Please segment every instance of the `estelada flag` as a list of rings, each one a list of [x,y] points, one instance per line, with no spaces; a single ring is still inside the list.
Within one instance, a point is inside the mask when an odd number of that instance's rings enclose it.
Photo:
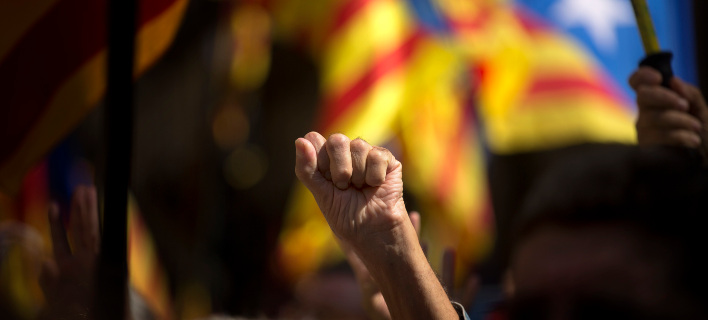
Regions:
[[[26,172],[56,144],[74,128],[100,100],[106,90],[107,16],[107,0],[39,0],[35,1],[0,1],[0,175],[0,191],[13,194],[17,191]],[[189,0],[140,0],[138,9],[134,74],[138,76],[160,57],[172,42]]]
[[[323,100],[316,127],[322,134],[341,132],[351,137],[361,137],[374,144],[387,146],[403,157],[405,187],[414,194],[423,212],[423,238],[431,240],[429,250],[434,265],[445,246],[458,249],[458,272],[478,261],[490,247],[492,227],[486,172],[486,154],[510,154],[549,149],[586,142],[634,142],[632,101],[610,81],[606,71],[570,37],[514,2],[501,0],[456,1],[452,0],[335,0],[312,3],[300,0],[272,0],[271,5],[276,27],[281,36],[309,50],[319,67]],[[285,219],[278,252],[287,276],[294,279],[338,259],[336,245],[312,198],[302,186],[298,186]]]

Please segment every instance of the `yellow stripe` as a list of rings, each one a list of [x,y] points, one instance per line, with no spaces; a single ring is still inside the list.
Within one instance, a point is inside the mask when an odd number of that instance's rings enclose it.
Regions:
[[[0,169],[0,188],[11,194],[15,194],[26,171],[58,142],[66,136],[85,117],[101,98],[105,92],[106,82],[106,50],[104,49],[81,66],[57,91],[45,110],[37,120],[23,142],[15,152]],[[136,63],[138,74],[142,72],[162,54],[172,40],[187,4],[187,0],[179,0],[161,15],[146,25],[139,31],[136,41],[138,42]]]
[[[336,94],[350,85],[371,67],[372,62],[382,55],[398,48],[412,32],[412,23],[408,15],[406,4],[401,1],[372,1],[348,23],[345,27],[332,37],[330,42],[326,44],[324,56],[322,62],[322,89],[328,94]]]
[[[606,142],[635,143],[636,137],[632,116],[621,112],[622,106],[617,106],[616,102],[593,96],[583,97],[573,96],[561,97],[557,96],[552,99],[531,103],[518,112],[503,118],[486,118],[486,129],[491,150],[496,153],[503,154],[547,149],[585,142]]]
[[[168,8],[164,12],[141,27],[139,32],[136,37],[136,60],[134,66],[135,73],[138,74],[142,72],[159,58],[172,42],[177,31],[189,0],[178,0]]]
[[[382,78],[364,95],[352,107],[329,127],[325,135],[337,132],[339,132],[351,137],[361,137],[373,144],[379,144],[389,139],[393,134],[392,125],[398,112],[400,111],[403,102],[405,87],[404,74],[401,70],[397,70]]]
[[[595,76],[601,67],[599,63],[591,56],[581,49],[579,45],[566,38],[554,33],[550,32],[543,34],[539,34],[533,37],[533,45],[527,48],[529,54],[533,57],[532,64],[534,72],[548,74],[558,73],[567,74],[572,74],[577,77],[588,77]]]
[[[283,267],[284,277],[290,281],[295,281],[304,275],[315,271],[323,265],[341,260],[343,256],[327,224],[310,192],[302,184],[298,183],[292,195],[284,224],[284,228],[279,237],[279,265]]]
[[[333,18],[331,14],[338,5],[345,2],[341,0],[328,0],[312,1],[290,0],[279,0],[271,6],[273,8],[272,13],[274,23],[276,36],[285,40],[302,40],[303,33],[311,38],[313,35],[326,30],[329,22]],[[319,51],[313,52],[314,56],[318,56]]]
[[[4,0],[0,2],[0,63],[21,38],[50,8],[60,0]]]
[[[153,239],[142,218],[137,204],[134,197],[130,194],[129,199],[128,221],[129,231],[128,235],[129,239],[128,257],[129,265],[130,284],[142,297],[155,315],[157,319],[173,319],[174,315],[172,314],[167,282],[166,274],[158,258],[157,253]]]

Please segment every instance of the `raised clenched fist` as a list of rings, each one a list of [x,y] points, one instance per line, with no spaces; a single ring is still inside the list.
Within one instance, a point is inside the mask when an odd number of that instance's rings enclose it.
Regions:
[[[317,132],[311,132],[295,141],[296,163],[295,172],[300,181],[310,190],[332,230],[341,240],[356,247],[369,241],[371,237],[384,236],[408,220],[407,214],[402,197],[402,164],[385,148],[372,146],[362,139],[351,140],[343,134],[333,134],[327,140]]]

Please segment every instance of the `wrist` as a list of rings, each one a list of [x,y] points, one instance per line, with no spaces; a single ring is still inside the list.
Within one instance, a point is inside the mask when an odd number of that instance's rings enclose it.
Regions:
[[[406,219],[403,223],[387,232],[371,238],[363,244],[356,248],[357,254],[368,269],[371,276],[381,291],[393,319],[458,319],[457,314],[435,274],[432,270],[420,246],[416,232],[410,220]]]
[[[419,247],[418,237],[405,209],[406,208],[402,208],[386,214],[392,217],[396,217],[389,226],[366,232],[360,232],[349,244],[363,260],[379,261],[387,257],[396,256],[403,257],[404,253],[409,252],[412,247]]]

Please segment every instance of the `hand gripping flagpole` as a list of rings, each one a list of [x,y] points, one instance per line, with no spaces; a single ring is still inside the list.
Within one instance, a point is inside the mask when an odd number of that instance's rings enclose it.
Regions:
[[[653,68],[660,72],[662,76],[662,86],[670,89],[670,82],[673,77],[673,72],[671,62],[673,55],[670,51],[661,51],[649,10],[645,0],[631,0],[633,6],[638,28],[641,36],[645,51],[646,57],[640,62],[640,66],[648,66]]]

